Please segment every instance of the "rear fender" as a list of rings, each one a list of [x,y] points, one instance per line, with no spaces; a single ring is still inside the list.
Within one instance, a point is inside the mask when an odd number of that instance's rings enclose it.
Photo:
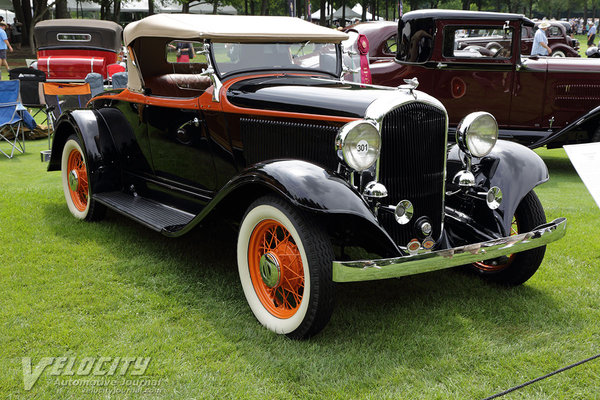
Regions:
[[[543,160],[535,153],[526,147],[516,143],[499,140],[490,154],[480,159],[473,158],[473,171],[477,185],[486,189],[496,186],[500,188],[503,196],[501,205],[496,211],[502,220],[502,225],[506,232],[509,232],[513,217],[519,204],[528,192],[549,179],[548,170]],[[463,169],[461,159],[464,155],[455,144],[448,154],[448,178],[450,182],[458,171]]]
[[[87,168],[92,191],[96,193],[105,191],[114,190],[120,187],[120,177],[119,168],[114,167],[118,161],[117,154],[111,134],[105,119],[97,110],[75,110],[63,113],[57,122],[52,145],[51,159],[47,171],[61,170],[61,166],[63,147],[70,136],[74,134],[79,137],[83,150],[86,154]]]

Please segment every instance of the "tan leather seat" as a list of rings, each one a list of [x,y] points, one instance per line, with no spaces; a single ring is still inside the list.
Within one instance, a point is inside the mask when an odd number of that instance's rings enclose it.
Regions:
[[[146,88],[151,89],[151,95],[170,97],[196,97],[202,94],[211,84],[210,78],[205,76],[201,76],[197,74],[163,74],[165,75],[156,76],[146,79]]]

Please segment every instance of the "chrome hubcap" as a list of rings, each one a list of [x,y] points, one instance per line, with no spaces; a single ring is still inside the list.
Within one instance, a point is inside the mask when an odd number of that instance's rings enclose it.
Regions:
[[[78,187],[78,175],[76,171],[77,170],[71,170],[69,173],[68,179],[69,183],[69,188],[70,186],[71,191],[77,191]]]
[[[279,264],[277,259],[274,255],[270,253],[266,253],[261,257],[260,262],[260,271],[261,277],[264,283],[267,287],[272,288],[278,285],[280,280],[280,269]]]

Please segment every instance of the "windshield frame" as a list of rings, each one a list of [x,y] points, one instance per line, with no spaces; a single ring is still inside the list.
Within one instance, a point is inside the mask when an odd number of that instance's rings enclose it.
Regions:
[[[209,56],[216,76],[222,80],[227,80],[235,76],[251,74],[257,72],[259,73],[270,72],[277,74],[283,74],[287,72],[302,73],[313,75],[324,75],[339,79],[342,72],[342,52],[341,43],[304,41],[300,40],[293,42],[249,42],[217,41],[209,40],[210,47]],[[220,63],[216,60],[215,49],[215,44],[248,44],[271,45],[283,44],[284,45],[302,45],[308,42],[318,44],[329,44],[335,47],[336,64],[334,72],[323,69],[314,69],[297,66],[299,67],[256,67],[225,72],[221,72],[219,67]]]

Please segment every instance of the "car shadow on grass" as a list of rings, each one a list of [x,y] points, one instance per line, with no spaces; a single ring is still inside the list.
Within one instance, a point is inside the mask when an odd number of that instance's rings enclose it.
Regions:
[[[186,337],[181,337],[179,346],[191,346],[190,352],[198,351],[194,343],[206,340],[206,335],[231,348],[232,353],[218,362],[227,364],[229,356],[235,358],[236,367],[270,380],[283,382],[326,381],[343,387],[346,382],[378,379],[399,368],[414,371],[424,368],[446,368],[439,362],[459,353],[471,353],[480,360],[495,359],[498,351],[510,354],[516,346],[531,347],[535,341],[553,331],[577,328],[577,318],[571,318],[557,307],[552,295],[536,286],[537,275],[522,287],[508,288],[487,284],[477,277],[458,269],[441,271],[397,279],[338,285],[336,306],[331,321],[321,333],[308,341],[296,342],[267,331],[254,318],[245,300],[238,277],[235,251],[236,231],[230,225],[211,222],[181,238],[174,239],[166,238],[110,210],[104,222],[82,223],[73,219],[65,208],[48,207],[46,211],[47,221],[56,235],[68,241],[95,241],[104,253],[116,258],[110,267],[118,280],[152,293],[187,317],[193,326],[208,326],[211,332],[191,330]],[[167,319],[167,323],[178,325],[180,321]],[[156,340],[170,340],[157,334]]]

